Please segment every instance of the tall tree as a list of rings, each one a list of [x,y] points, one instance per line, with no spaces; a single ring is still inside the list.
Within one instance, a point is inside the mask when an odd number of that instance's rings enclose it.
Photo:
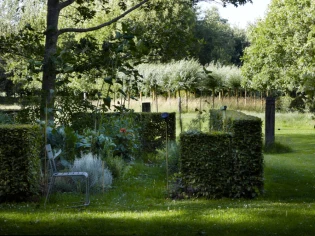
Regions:
[[[45,104],[52,108],[54,105],[54,97],[53,90],[55,90],[55,86],[57,70],[56,65],[56,60],[58,37],[65,33],[81,33],[93,31],[97,30],[110,25],[118,21],[131,12],[140,7],[150,0],[144,0],[138,3],[131,7],[127,10],[128,6],[122,1],[118,1],[119,6],[124,12],[115,17],[111,20],[98,25],[93,27],[85,28],[71,28],[73,27],[59,29],[58,24],[61,11],[72,5],[72,6],[76,8],[78,14],[75,20],[77,22],[89,20],[93,18],[96,13],[93,7],[96,1],[92,1],[70,0],[63,1],[59,0],[48,0],[47,5],[47,24],[45,33],[46,37],[45,44],[45,50],[43,62],[43,69],[42,88],[43,96],[42,103],[41,107],[45,107]],[[104,6],[109,3],[105,0],[100,0]],[[44,112],[42,111],[41,117],[44,117]]]
[[[315,46],[315,37],[313,13],[315,9],[315,5],[314,1],[308,0],[299,1],[291,0],[273,0],[270,5],[265,19],[260,21],[250,29],[249,34],[250,45],[246,50],[243,58],[244,62],[242,70],[252,88],[266,91],[276,90],[286,93],[299,90],[303,91],[303,82],[311,77],[306,74],[312,74],[315,63],[314,56]]]

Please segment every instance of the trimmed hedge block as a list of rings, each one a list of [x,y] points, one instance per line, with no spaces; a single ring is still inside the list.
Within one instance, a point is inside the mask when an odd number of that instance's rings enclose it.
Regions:
[[[0,125],[0,144],[0,202],[7,201],[24,201],[28,200],[32,197],[38,195],[40,191],[40,152],[42,136],[39,126],[23,125]]]
[[[227,197],[234,198],[242,197],[249,198],[262,194],[264,185],[263,170],[262,137],[262,123],[261,119],[238,112],[232,111],[227,111],[224,115],[222,111],[211,110],[210,115],[210,123],[209,125],[211,130],[221,130],[210,133],[185,133],[181,134],[181,170],[183,181],[185,186],[193,195],[211,198]]]
[[[231,135],[224,133],[207,134],[205,133],[187,133],[180,134],[181,150],[181,170],[183,181],[187,187],[191,189],[192,193],[197,196],[202,196],[210,198],[219,198],[228,195],[229,187],[233,173],[232,172],[231,145]]]

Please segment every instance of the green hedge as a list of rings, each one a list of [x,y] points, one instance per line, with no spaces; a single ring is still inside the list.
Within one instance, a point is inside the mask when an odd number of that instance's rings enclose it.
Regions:
[[[40,190],[39,181],[40,183],[40,144],[42,137],[39,127],[28,125],[0,125],[0,170],[0,202],[7,201],[25,201],[39,194]]]
[[[211,198],[226,197],[234,198],[239,197],[251,198],[261,194],[263,191],[263,166],[262,143],[262,122],[258,117],[248,116],[240,112],[230,111],[226,111],[224,121],[222,111],[212,110],[210,113],[210,127],[212,132],[206,134],[204,133],[184,133],[180,135],[181,147],[181,171],[186,191],[191,194],[198,196],[203,196]],[[221,130],[221,132],[213,132],[214,130]]]
[[[6,114],[11,120],[12,122],[10,123],[28,124],[32,124],[36,123],[36,120],[39,119],[40,113],[40,112],[39,108],[34,107],[31,107],[22,109],[14,110],[0,110],[0,113]]]
[[[224,133],[216,133],[212,134],[200,133],[191,133],[187,132],[180,135],[181,171],[182,177],[186,187],[186,193],[197,196],[202,196],[210,198],[218,198],[229,195],[230,184],[232,175],[231,143],[231,135]]]
[[[233,133],[232,145],[233,155],[233,172],[235,173],[233,181],[232,192],[234,196],[239,197],[253,197],[263,192],[264,179],[263,176],[263,166],[262,141],[262,129],[261,131],[262,122],[259,118],[255,118],[248,116],[246,120],[234,120],[231,126],[231,130]]]

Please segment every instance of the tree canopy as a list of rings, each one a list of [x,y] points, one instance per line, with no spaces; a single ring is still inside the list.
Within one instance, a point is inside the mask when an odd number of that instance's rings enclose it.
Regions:
[[[196,38],[200,40],[201,44],[198,56],[200,63],[204,65],[213,61],[218,62],[224,64],[234,64],[240,67],[241,63],[240,58],[242,56],[244,48],[248,45],[245,30],[231,27],[226,19],[224,19],[220,16],[218,8],[214,7],[203,13],[203,18],[198,20],[196,28]]]
[[[249,34],[250,47],[246,48],[244,58],[243,73],[249,81],[252,88],[260,90],[275,90],[285,92],[291,92],[304,91],[306,80],[314,79],[313,70],[315,61],[314,58],[315,40],[314,35],[315,33],[313,13],[315,8],[314,2],[310,0],[297,1],[293,0],[273,0],[270,5],[268,12],[265,19],[258,22],[257,25],[251,28]]]

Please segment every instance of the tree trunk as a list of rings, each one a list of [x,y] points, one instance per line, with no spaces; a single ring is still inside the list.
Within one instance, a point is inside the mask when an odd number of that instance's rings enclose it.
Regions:
[[[179,113],[179,117],[180,129],[180,133],[182,133],[183,129],[182,119],[181,112],[182,114],[181,103],[181,98],[180,95],[178,101]]]
[[[186,105],[185,103],[186,107],[186,112],[188,112],[188,91],[189,90],[185,89],[185,93]]]
[[[237,109],[239,109],[239,93],[238,88],[235,89],[236,101],[237,105]]]
[[[215,89],[212,89],[212,109],[214,109],[214,105],[215,95]]]
[[[58,20],[60,11],[59,6],[59,0],[48,0],[47,7],[47,25],[45,35],[46,35],[45,42],[45,49],[43,65],[42,89],[41,102],[41,107],[40,112],[41,120],[45,120],[45,113],[49,111],[48,116],[49,121],[54,121],[54,114],[53,110],[54,106],[55,88],[55,84],[57,72],[56,66],[54,58],[56,54],[57,49],[58,33]],[[47,105],[47,111],[45,108]]]

